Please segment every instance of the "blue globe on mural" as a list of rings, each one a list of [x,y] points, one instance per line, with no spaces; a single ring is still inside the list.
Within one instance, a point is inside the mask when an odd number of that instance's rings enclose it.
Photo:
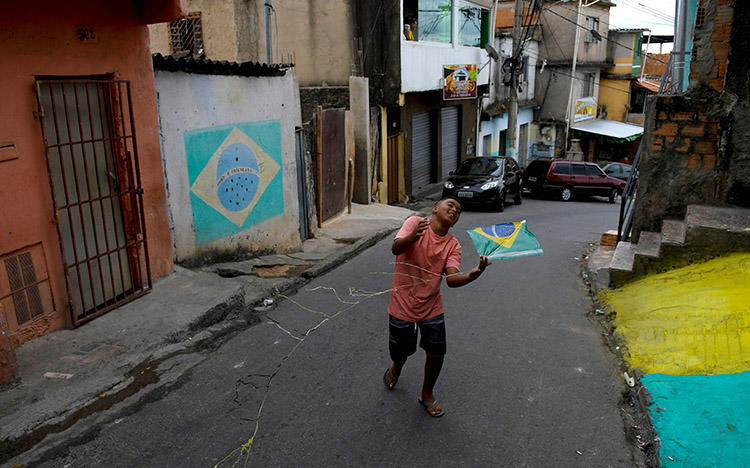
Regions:
[[[234,143],[226,148],[220,155],[217,170],[217,187],[219,200],[223,207],[229,211],[240,211],[247,208],[256,195],[259,183],[259,167],[255,153],[246,145],[242,143]]]

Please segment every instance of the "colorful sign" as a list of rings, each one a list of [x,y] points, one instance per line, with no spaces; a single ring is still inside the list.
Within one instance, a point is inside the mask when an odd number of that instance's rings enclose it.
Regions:
[[[588,97],[575,100],[574,113],[574,122],[578,122],[594,118],[596,117],[597,105],[596,99],[592,97]]]
[[[486,256],[491,260],[507,259],[516,257],[534,255],[538,256],[543,255],[543,250],[533,234],[527,230],[525,221],[505,223],[488,226],[478,227],[467,231],[474,244],[476,249],[480,256]]]
[[[469,99],[477,97],[477,64],[469,64],[467,65],[444,65],[443,70],[444,85],[443,90],[443,100]]]
[[[284,213],[280,120],[242,123],[192,130],[184,134],[195,238],[196,245],[217,240],[244,230],[253,225]]]

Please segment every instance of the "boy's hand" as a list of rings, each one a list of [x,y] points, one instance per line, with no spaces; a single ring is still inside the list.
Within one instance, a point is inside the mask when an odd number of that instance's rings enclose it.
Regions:
[[[478,266],[469,273],[470,278],[473,280],[479,277],[486,268],[488,266],[492,264],[489,262],[488,257],[484,256],[480,256],[480,260]]]
[[[415,241],[419,238],[423,236],[425,231],[429,227],[430,221],[426,218],[422,218],[414,229],[411,234],[412,240]]]

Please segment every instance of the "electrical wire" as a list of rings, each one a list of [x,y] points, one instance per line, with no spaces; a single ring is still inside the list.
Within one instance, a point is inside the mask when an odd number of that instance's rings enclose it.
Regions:
[[[552,10],[545,6],[545,10],[561,18],[566,21],[571,23],[584,30],[588,32],[589,29],[581,25],[575,21],[568,18]],[[605,40],[612,43],[631,51],[637,53],[643,57],[644,53],[641,51],[637,51],[631,47],[608,38],[607,36],[600,35],[601,39]],[[652,60],[659,62],[666,65],[668,63],[655,57],[651,57]]]

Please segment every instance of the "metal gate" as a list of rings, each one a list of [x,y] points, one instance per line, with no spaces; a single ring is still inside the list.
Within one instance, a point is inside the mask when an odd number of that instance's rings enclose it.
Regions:
[[[47,166],[55,212],[55,219],[64,267],[69,306],[73,323],[77,326],[145,293],[152,287],[144,218],[144,212],[129,82],[109,80],[40,80],[35,83],[47,159]]]
[[[411,188],[412,192],[420,188],[425,186],[431,182],[433,145],[432,146],[433,135],[430,112],[416,113],[412,117],[412,175],[411,173],[412,181]]]
[[[451,107],[445,107],[441,108],[441,156],[442,160],[441,179],[445,179],[449,176],[449,172],[457,168],[459,157],[459,108],[455,106]]]

